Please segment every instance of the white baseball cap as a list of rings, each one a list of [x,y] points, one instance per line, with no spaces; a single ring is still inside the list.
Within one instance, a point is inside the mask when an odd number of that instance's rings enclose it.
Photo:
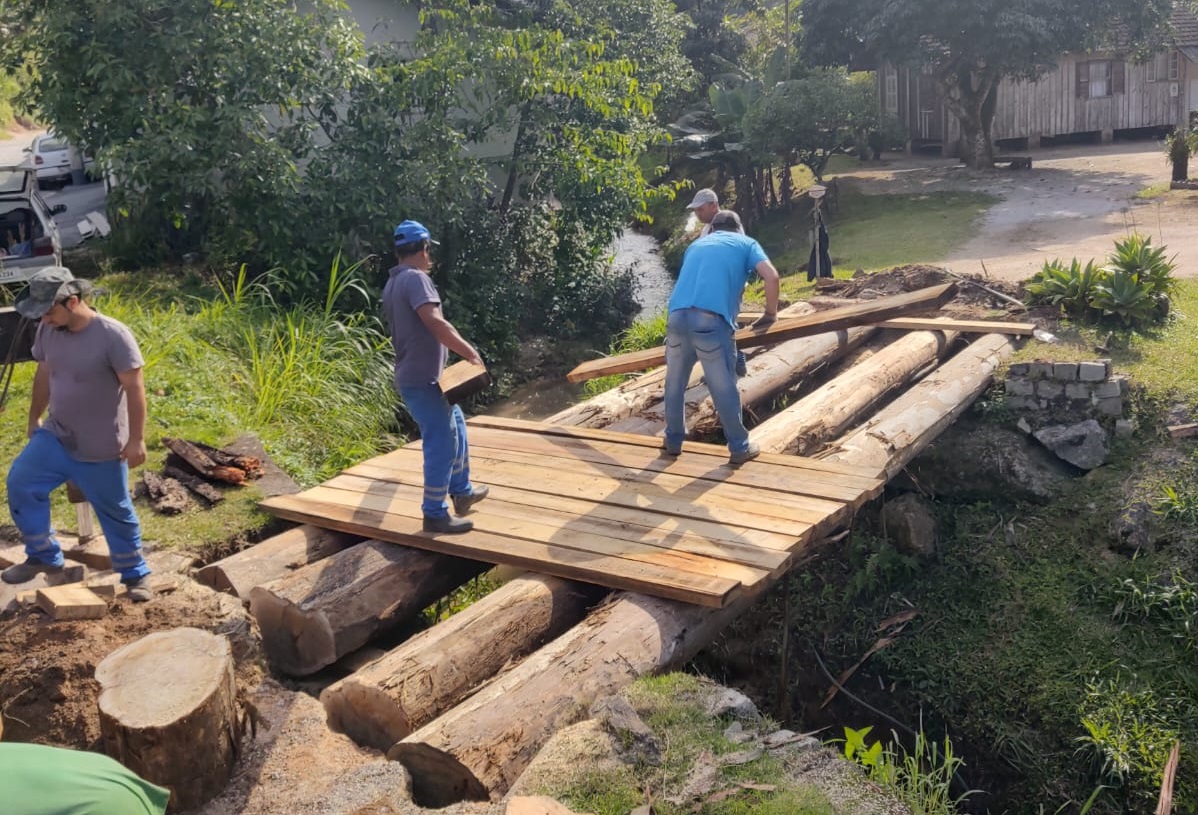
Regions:
[[[697,191],[687,209],[693,210],[707,204],[718,204],[719,200],[715,191],[709,188],[705,188]]]

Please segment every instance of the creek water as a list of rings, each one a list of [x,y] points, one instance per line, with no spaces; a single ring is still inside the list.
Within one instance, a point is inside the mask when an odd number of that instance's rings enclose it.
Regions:
[[[662,258],[659,245],[653,237],[625,229],[612,244],[613,266],[617,271],[631,269],[634,279],[634,297],[640,308],[636,319],[648,317],[665,309],[674,282]],[[543,419],[577,402],[584,397],[584,383],[568,383],[564,377],[551,377],[529,381],[514,388],[509,396],[487,406],[484,412],[488,415],[531,420]]]

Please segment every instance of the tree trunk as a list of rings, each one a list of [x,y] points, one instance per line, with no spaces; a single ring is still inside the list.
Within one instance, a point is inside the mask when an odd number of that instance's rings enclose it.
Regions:
[[[939,78],[948,108],[959,121],[962,133],[961,158],[966,165],[974,169],[987,169],[993,166],[994,154],[991,136],[991,127],[997,103],[997,78],[985,71],[978,72],[965,68],[948,78]]]
[[[148,781],[170,789],[172,810],[192,810],[220,793],[231,776],[238,755],[242,731],[237,714],[234,663],[226,638],[194,628],[178,628],[148,635],[109,654],[96,668],[96,680],[100,684],[99,713],[105,752]]]
[[[547,418],[546,423],[595,428],[604,427],[635,414],[662,399],[664,385],[665,367],[660,368],[625,382],[614,388],[585,401],[573,405]]]
[[[250,591],[250,610],[260,626],[263,647],[273,665],[285,673],[301,677],[315,672],[365,644],[372,637],[406,623],[428,605],[490,567],[485,564],[370,539]]]
[[[515,579],[487,596],[487,603],[476,603],[440,624],[412,638],[384,656],[327,688],[321,695],[331,728],[348,735],[360,744],[385,750],[463,699],[476,687],[495,675],[511,660],[525,656],[582,619],[589,605],[601,597],[602,589],[549,576],[528,575]]]
[[[318,528],[310,525],[302,525],[285,531],[248,548],[199,569],[194,576],[198,582],[248,601],[250,590],[255,586],[274,581],[302,567],[328,557],[362,541],[362,537]]]
[[[928,331],[910,333],[894,341],[806,397],[794,403],[753,429],[751,436],[763,449],[808,456],[830,439],[844,432],[853,422],[894,389],[905,384],[946,354],[957,334]]]
[[[400,741],[387,754],[404,764],[412,776],[414,798],[419,805],[440,807],[462,800],[503,796],[547,739],[560,728],[578,720],[596,699],[615,693],[640,676],[670,668],[692,657],[734,618],[745,611],[772,581],[766,580],[723,609],[710,609],[621,591],[581,623],[475,693],[467,701]],[[892,473],[922,449],[984,390],[999,362],[1013,350],[1008,338],[988,335],[940,367],[928,380],[940,384],[921,388],[918,410],[901,398],[875,416],[869,425],[881,434],[894,433],[889,441],[844,448],[839,460]]]

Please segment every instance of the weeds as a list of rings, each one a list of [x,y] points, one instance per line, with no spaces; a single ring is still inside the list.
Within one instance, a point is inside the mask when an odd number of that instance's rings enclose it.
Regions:
[[[860,730],[845,727],[844,756],[864,767],[871,781],[893,792],[916,815],[955,815],[960,804],[974,792],[970,791],[957,795],[952,794],[953,780],[964,761],[954,753],[951,741],[946,734],[942,747],[933,740],[928,739],[921,728],[912,751],[907,751],[897,739],[885,747],[879,740],[870,745],[865,740],[873,728],[868,726]]]

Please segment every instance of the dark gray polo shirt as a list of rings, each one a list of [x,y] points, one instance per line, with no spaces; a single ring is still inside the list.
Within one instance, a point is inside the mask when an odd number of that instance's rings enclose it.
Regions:
[[[448,351],[433,335],[424,324],[417,313],[417,309],[429,303],[440,304],[441,300],[428,274],[421,270],[405,266],[396,266],[389,271],[389,278],[384,288],[382,299],[384,316],[388,324],[395,353],[395,386],[428,384],[438,380],[446,362]]]

